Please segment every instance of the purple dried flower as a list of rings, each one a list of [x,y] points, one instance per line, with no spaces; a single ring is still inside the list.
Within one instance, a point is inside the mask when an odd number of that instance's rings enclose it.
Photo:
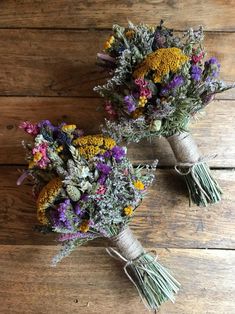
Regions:
[[[79,216],[82,216],[84,212],[83,211],[78,203],[77,203],[74,209],[75,214]]]
[[[127,95],[129,96],[125,96],[124,99],[124,103],[127,108],[127,109],[129,113],[133,112],[136,108],[136,104],[134,99],[133,96]]]
[[[192,79],[196,81],[200,81],[201,78],[202,70],[199,66],[196,65],[192,65],[191,70],[191,75]]]
[[[105,182],[107,178],[107,175],[103,174],[101,174],[101,175],[98,179],[98,183],[102,185],[104,185]]]
[[[110,158],[112,156],[112,152],[108,150],[109,151],[106,151],[103,155],[103,157],[108,158]]]
[[[113,156],[117,162],[118,162],[124,157],[126,153],[124,148],[119,146],[116,146],[112,148],[112,152]]]
[[[209,81],[210,79],[218,76],[220,69],[220,65],[216,57],[212,57],[207,61],[205,63],[204,68],[205,76],[208,78],[205,80]]]
[[[166,85],[162,87],[161,91],[161,95],[164,96],[168,94],[171,90],[179,87],[180,86],[184,84],[184,79],[182,75],[175,75],[173,79]]]
[[[96,166],[97,169],[104,174],[107,175],[111,172],[111,167],[106,164],[102,163],[98,163]]]

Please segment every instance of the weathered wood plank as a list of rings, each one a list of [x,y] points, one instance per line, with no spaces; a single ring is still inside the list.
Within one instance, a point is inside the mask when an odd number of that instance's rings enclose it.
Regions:
[[[161,19],[167,20],[171,28],[184,29],[187,27],[197,26],[201,24],[208,30],[235,30],[234,17],[235,13],[234,6],[232,1],[210,0],[205,2],[194,0],[187,4],[184,0],[176,1],[163,1],[159,0],[151,1],[132,1],[122,0],[117,2],[109,0],[95,1],[58,0],[26,1],[7,0],[0,3],[0,27],[37,27],[41,28],[45,27],[60,28],[110,28],[113,23],[126,23],[128,19],[136,23],[141,22],[152,24],[156,24]]]
[[[222,203],[206,209],[208,210],[194,207],[190,208],[188,206],[187,192],[184,185],[181,180],[173,171],[165,170],[157,170],[157,180],[149,192],[143,203],[137,211],[131,225],[137,236],[141,239],[145,246],[166,247],[203,248],[235,248],[235,232],[234,228],[235,220],[235,214],[233,209],[235,200],[234,189],[235,191],[235,177],[233,171],[214,171],[213,174],[217,177],[225,192]],[[20,187],[15,186],[19,174],[14,167],[1,167],[0,188],[0,197],[1,201],[0,210],[0,244],[31,244],[35,245],[50,244],[55,244],[55,235],[44,235],[32,230],[37,223],[36,218],[35,204],[32,199],[30,186],[26,184]],[[98,241],[90,242],[91,246],[104,245],[108,243],[102,239]]]
[[[80,314],[113,313],[114,308],[117,314],[137,313],[141,314],[148,313],[141,302],[135,289],[125,275],[119,262],[111,259],[105,252],[104,248],[80,248],[55,268],[50,268],[50,259],[56,252],[55,247],[41,246],[0,246],[0,275],[1,279],[0,292],[1,314],[13,313],[63,313],[63,314],[76,312]],[[234,279],[235,252],[220,250],[195,250],[173,249],[169,250],[159,249],[157,253],[161,262],[170,268],[181,282],[182,288],[174,305],[169,302],[164,304],[159,312],[161,314],[196,314],[207,313],[214,314],[218,313],[225,314],[235,312],[235,304],[233,296],[235,292]],[[96,260],[94,268],[94,256],[96,256]]]
[[[99,131],[99,126],[103,121],[102,99],[76,98],[57,98],[51,97],[47,98],[43,97],[38,98],[32,97],[0,97],[1,116],[0,121],[0,164],[20,164],[24,163],[24,151],[21,144],[22,140],[30,140],[29,136],[17,128],[19,123],[24,120],[37,121],[43,119],[51,119],[54,123],[63,121],[70,122],[76,122],[78,126],[82,128],[87,132],[95,133]],[[209,162],[212,167],[235,167],[235,150],[233,140],[235,136],[234,122],[235,118],[235,110],[234,101],[215,101],[210,104],[206,110],[207,114],[194,123],[192,128],[192,132],[201,150],[204,155],[210,155],[217,152],[217,157]],[[164,139],[158,139],[151,142],[144,141],[140,144],[133,144],[129,146],[129,157],[136,163],[142,163],[149,162],[156,158],[160,159],[160,165],[174,165],[173,156],[168,144]]]
[[[0,61],[1,65],[0,82],[0,95],[53,96],[97,96],[92,90],[95,85],[102,83],[107,75],[99,67],[95,65],[97,52],[103,49],[103,44],[110,31],[92,30],[88,31],[62,30],[50,30],[0,29]],[[206,46],[208,49],[208,54],[217,56],[221,62],[222,66],[221,77],[228,81],[233,81],[235,76],[235,69],[232,65],[235,58],[235,53],[233,48],[233,44],[235,39],[235,33],[209,33],[206,37]],[[223,97],[229,97],[230,93]],[[233,99],[235,92],[232,91]]]

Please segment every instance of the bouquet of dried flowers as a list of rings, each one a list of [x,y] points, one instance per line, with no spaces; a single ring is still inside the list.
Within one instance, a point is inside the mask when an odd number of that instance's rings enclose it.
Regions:
[[[234,86],[227,85],[217,77],[221,67],[215,56],[204,62],[205,52],[203,45],[203,33],[202,28],[195,30],[190,29],[181,36],[177,35],[172,30],[164,27],[162,21],[158,27],[152,27],[142,24],[136,25],[129,23],[128,27],[122,27],[118,25],[113,25],[113,33],[105,44],[104,52],[97,55],[101,65],[108,69],[111,76],[105,85],[95,87],[95,91],[106,98],[105,108],[109,116],[104,130],[107,134],[111,134],[116,140],[124,139],[128,142],[138,142],[142,137],[150,138],[154,136],[164,136],[168,141],[174,153],[177,162],[176,169],[185,179],[189,192],[190,200],[199,206],[203,206],[220,201],[222,192],[218,184],[212,177],[205,157],[202,157],[189,131],[189,124],[193,117],[205,107],[213,98],[216,93],[220,93]]]
[[[48,121],[43,121],[37,124],[23,122],[20,127],[33,136],[33,143],[24,145],[28,151],[27,156],[29,167],[18,180],[19,185],[28,174],[34,180],[33,193],[36,199],[37,217],[44,230],[51,231],[59,234],[59,240],[62,244],[61,250],[53,259],[54,265],[78,246],[96,238],[108,238],[118,249],[108,248],[107,253],[125,262],[124,270],[128,277],[136,287],[142,299],[148,308],[156,310],[167,299],[174,301],[174,294],[179,290],[179,284],[157,260],[153,253],[146,251],[135,237],[128,226],[135,211],[144,197],[147,188],[154,178],[155,163],[143,173],[140,168],[134,168],[126,156],[126,147],[117,146],[112,138],[101,135],[90,135],[84,136],[81,131],[74,125],[68,125],[64,123],[58,126],[54,126]]]

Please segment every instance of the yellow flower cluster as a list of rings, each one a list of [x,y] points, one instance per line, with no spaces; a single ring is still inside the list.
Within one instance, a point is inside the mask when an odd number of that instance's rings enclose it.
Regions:
[[[133,37],[135,35],[135,31],[130,29],[126,31],[125,34],[126,37],[129,38]]]
[[[62,131],[67,133],[71,133],[78,127],[74,124],[70,124],[72,125],[67,124],[62,126]]]
[[[181,49],[175,47],[171,48],[161,48],[152,53],[148,55],[145,59],[136,69],[133,74],[133,78],[144,78],[150,71],[154,71],[153,78],[154,83],[160,83],[163,77],[170,72],[176,73],[180,69],[184,63],[188,61],[188,57],[184,54]]]
[[[89,221],[88,220],[84,220],[80,226],[79,229],[81,232],[86,233],[89,229]]]
[[[131,216],[133,213],[133,207],[132,206],[128,206],[124,208],[123,211],[126,216]]]
[[[57,177],[53,179],[46,185],[43,188],[40,192],[36,203],[37,209],[37,217],[40,223],[44,224],[42,225],[48,224],[48,220],[46,216],[46,209],[50,206],[60,193],[62,188],[62,182],[60,178]]]
[[[63,146],[62,145],[56,148],[56,152],[59,153],[63,151]]]
[[[147,102],[148,101],[146,96],[140,96],[139,99],[138,103],[138,107],[144,107]]]
[[[87,159],[90,159],[99,154],[102,154],[111,149],[116,145],[116,143],[112,138],[101,136],[103,135],[87,135],[89,136],[84,136],[76,139],[73,141],[73,145],[78,146],[78,151],[80,155]]]
[[[115,40],[115,38],[112,34],[106,42],[105,41],[104,48],[105,50],[110,49]]]
[[[33,157],[33,162],[36,163],[41,160],[42,156],[43,156],[42,153],[38,152],[36,152]]]
[[[92,145],[99,146],[103,145],[104,139],[105,138],[101,135],[100,134],[96,135],[91,135],[83,136],[74,140],[73,143],[75,145],[83,146],[88,145]]]
[[[142,181],[138,180],[133,182],[134,186],[137,190],[144,190],[145,187]]]
[[[33,160],[29,161],[28,168],[31,169],[35,166],[36,166],[37,162],[39,162],[43,156],[42,153],[38,152],[36,152],[33,156]]]
[[[104,147],[105,149],[109,149],[109,150],[113,148],[116,144],[115,140],[113,140],[113,139],[109,137],[105,137],[104,140]]]

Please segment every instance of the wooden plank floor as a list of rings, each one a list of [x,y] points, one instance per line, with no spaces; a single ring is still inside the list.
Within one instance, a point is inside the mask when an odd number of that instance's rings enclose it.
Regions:
[[[125,23],[129,20],[154,24],[164,17],[168,26],[181,31],[191,26],[203,25],[206,29],[206,45],[209,56],[216,55],[222,63],[222,77],[229,81],[234,81],[235,2],[230,0],[186,1],[134,1],[122,0],[118,1],[104,0],[99,1],[47,0],[38,1],[26,0],[9,0],[0,2],[0,200],[0,314],[25,313],[36,314],[74,313],[85,314],[109,313],[122,314],[147,314],[134,288],[125,275],[120,264],[106,254],[104,247],[108,245],[107,241],[97,240],[77,250],[54,269],[50,267],[51,259],[58,249],[54,235],[39,234],[32,229],[36,222],[34,205],[29,184],[17,188],[16,181],[25,164],[21,142],[27,138],[18,128],[19,122],[25,119],[35,121],[46,118],[56,122],[62,121],[75,122],[86,131],[93,133],[99,131],[99,125],[103,120],[102,102],[92,90],[93,85],[104,81],[105,75],[95,64],[97,52],[101,49],[113,23]],[[143,164],[159,158],[161,168],[157,172],[157,179],[133,220],[131,228],[147,249],[156,249],[161,262],[172,270],[182,287],[175,304],[167,303],[162,306],[159,314],[235,314],[235,214],[234,210],[235,196],[235,127],[235,89],[220,95],[207,109],[206,114],[193,124],[192,131],[203,154],[209,155],[217,152],[217,158],[210,161],[215,176],[224,190],[223,202],[207,209],[188,207],[187,191],[182,181],[172,170],[174,160],[167,144],[163,139],[154,140],[151,144],[145,141],[138,145],[129,145],[129,156],[135,164]]]

